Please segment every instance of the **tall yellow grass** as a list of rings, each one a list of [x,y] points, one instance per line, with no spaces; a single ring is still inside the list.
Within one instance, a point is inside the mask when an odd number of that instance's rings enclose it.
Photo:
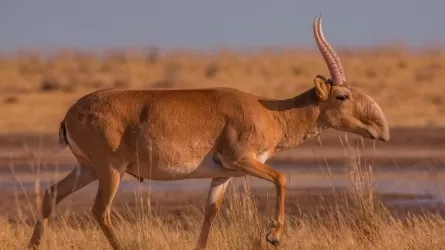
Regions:
[[[285,211],[291,215],[286,218],[285,229],[280,248],[285,249],[442,249],[444,245],[445,221],[442,217],[430,213],[400,217],[389,212],[372,189],[372,164],[362,157],[362,145],[349,145],[346,140],[344,145],[348,153],[347,169],[349,174],[350,189],[347,193],[333,189],[333,200],[313,205],[313,209],[318,211],[310,215],[293,211]],[[203,206],[190,204],[178,204],[179,214],[158,214],[150,205],[150,196],[135,190],[135,206],[113,213],[114,226],[126,249],[194,249],[203,217]],[[243,185],[231,187],[225,199],[222,212],[217,218],[212,228],[208,249],[273,249],[265,241],[264,237],[271,214],[260,214],[259,209],[258,198],[254,193],[247,177]],[[108,243],[88,211],[59,216],[51,220],[50,227],[43,245],[44,249],[110,249]],[[24,249],[30,237],[34,218],[23,215],[13,219],[0,216],[0,249]],[[28,205],[35,211],[34,202],[29,200],[29,204],[18,204],[15,209],[21,210]],[[287,204],[299,202],[288,197]],[[274,202],[273,198],[268,202]]]

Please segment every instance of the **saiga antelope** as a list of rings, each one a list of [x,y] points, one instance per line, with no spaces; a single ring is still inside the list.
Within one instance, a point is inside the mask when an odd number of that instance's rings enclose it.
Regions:
[[[46,190],[42,204],[42,218],[36,223],[29,247],[38,247],[48,223],[48,218],[53,210],[52,199],[57,203],[70,194],[98,179],[99,186],[92,210],[94,216],[112,247],[117,250],[123,247],[113,231],[110,219],[110,208],[124,173],[143,179],[160,180],[174,180],[204,178],[212,178],[203,222],[196,248],[205,249],[212,222],[220,209],[225,190],[231,178],[249,175],[270,181],[276,186],[276,210],[274,221],[266,237],[268,242],[277,245],[283,230],[286,176],[265,164],[266,160],[277,152],[295,147],[302,142],[315,137],[327,127],[360,135],[366,138],[387,141],[390,137],[387,119],[379,106],[371,97],[349,85],[346,80],[341,61],[322,33],[321,17],[315,17],[313,24],[313,32],[317,46],[329,69],[331,80],[319,75],[314,78],[314,87],[290,99],[280,100],[265,98],[230,88],[220,88],[181,90],[136,90],[108,89],[96,91],[83,97],[70,107],[60,125],[59,135],[61,144],[68,145],[79,163],[77,167],[63,179]]]

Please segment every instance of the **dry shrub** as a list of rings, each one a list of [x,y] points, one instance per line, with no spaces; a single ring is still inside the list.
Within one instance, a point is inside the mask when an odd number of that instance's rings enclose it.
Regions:
[[[14,104],[19,102],[19,98],[16,96],[8,96],[10,97],[6,97],[4,100],[4,103],[9,104]]]

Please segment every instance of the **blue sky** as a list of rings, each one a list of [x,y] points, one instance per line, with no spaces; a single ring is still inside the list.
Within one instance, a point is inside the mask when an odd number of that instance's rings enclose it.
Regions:
[[[89,49],[104,49],[112,47],[135,46],[157,46],[163,48],[213,49],[225,46],[233,48],[254,48],[266,46],[314,46],[311,27],[313,19],[318,14],[323,13],[324,32],[333,45],[354,46],[374,45],[394,41],[402,41],[408,45],[419,45],[427,43],[445,43],[445,16],[443,12],[445,8],[445,1],[407,0],[401,1],[377,0],[369,1],[335,0],[291,1],[287,0],[275,1],[268,0],[244,1],[240,0],[208,1],[201,0],[175,1],[166,0],[158,1],[77,0],[73,1],[42,0],[38,1],[2,0],[0,4],[0,51],[13,51],[19,48],[44,49],[59,47],[71,47]]]

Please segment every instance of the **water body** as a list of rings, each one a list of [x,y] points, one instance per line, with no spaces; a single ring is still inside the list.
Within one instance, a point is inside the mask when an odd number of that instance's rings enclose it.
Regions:
[[[402,170],[373,171],[371,184],[375,191],[394,194],[428,195],[434,198],[428,202],[445,202],[445,171],[441,170],[440,171],[432,172],[427,169],[422,170],[416,169]],[[295,165],[271,165],[276,169],[286,174],[288,178],[288,188],[351,188],[346,169],[334,166],[330,169],[323,167],[311,167]],[[19,167],[13,174],[9,168],[3,168],[0,173],[0,189],[4,192],[13,192],[14,190],[31,191],[38,185],[42,191],[44,190],[57,180],[62,178],[72,169],[72,165],[61,165],[58,173],[52,168],[41,169],[37,176],[27,168],[23,167]],[[165,190],[198,191],[206,191],[209,185],[211,179],[201,179],[170,181],[154,181],[146,180],[142,183],[127,174],[123,180],[120,186],[119,192],[131,192],[135,190],[150,190],[154,192]],[[253,188],[272,188],[274,185],[266,181],[253,177],[248,177]],[[80,190],[83,192],[94,194],[97,187],[97,181]],[[233,179],[232,185],[240,184],[245,180],[244,176]],[[39,180],[37,184],[35,180]]]

